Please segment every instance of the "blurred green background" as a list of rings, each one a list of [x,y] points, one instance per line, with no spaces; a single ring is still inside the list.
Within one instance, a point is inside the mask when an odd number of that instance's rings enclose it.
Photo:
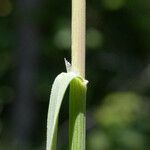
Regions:
[[[150,46],[150,0],[87,0],[87,49],[86,72],[86,77],[89,81],[87,103],[87,146],[86,150],[150,150]],[[0,0],[0,150],[45,150],[46,132],[46,122],[50,91],[53,80],[60,73],[65,71],[64,56],[70,61],[70,39],[71,17],[71,0],[65,0],[58,1],[54,0]],[[66,95],[61,111],[59,125],[58,150],[68,150],[68,95]]]

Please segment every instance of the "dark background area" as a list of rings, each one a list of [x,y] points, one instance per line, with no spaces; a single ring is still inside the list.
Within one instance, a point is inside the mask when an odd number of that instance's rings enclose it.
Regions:
[[[150,144],[150,62],[150,0],[87,0],[87,48],[86,71],[86,78],[89,80],[87,102],[87,150],[149,150]],[[70,44],[71,12],[71,1],[67,0],[55,1],[57,0],[0,0],[0,150],[45,150],[46,134],[46,122],[50,91],[53,81],[57,75],[65,70],[64,57],[70,61]],[[61,109],[59,125],[58,150],[66,150],[68,143],[67,128],[68,130],[68,95],[66,95]]]

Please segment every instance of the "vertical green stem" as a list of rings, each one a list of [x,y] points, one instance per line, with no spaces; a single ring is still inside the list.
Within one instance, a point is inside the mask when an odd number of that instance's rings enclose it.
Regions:
[[[72,0],[72,69],[80,74],[80,75],[84,77],[85,75],[85,20],[86,4],[85,0]]]
[[[76,83],[83,86],[87,86],[83,84],[85,83],[78,83],[82,81],[75,82],[76,79],[71,82],[70,87],[70,91],[69,110],[69,150],[85,150],[85,139],[86,133],[85,128],[85,122],[86,100],[86,87],[84,88],[82,87],[77,89]],[[83,77],[85,76],[85,20],[86,4],[85,0],[72,0],[72,70],[78,73]]]

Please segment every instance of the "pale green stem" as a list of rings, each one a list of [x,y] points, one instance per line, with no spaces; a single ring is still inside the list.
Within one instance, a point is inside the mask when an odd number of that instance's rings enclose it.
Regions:
[[[70,91],[69,110],[69,150],[85,150],[85,139],[86,133],[85,129],[86,129],[85,125],[86,119],[85,120],[86,102],[86,91],[81,90],[84,88],[75,89],[75,84],[77,84],[76,82],[72,81],[70,87]],[[85,0],[72,0],[72,71],[79,73],[84,79],[85,76],[85,20],[86,4]],[[85,85],[84,85],[82,86],[87,86]]]
[[[72,70],[78,72],[83,78],[85,75],[85,25],[86,21],[85,20],[86,4],[85,0],[72,0]]]

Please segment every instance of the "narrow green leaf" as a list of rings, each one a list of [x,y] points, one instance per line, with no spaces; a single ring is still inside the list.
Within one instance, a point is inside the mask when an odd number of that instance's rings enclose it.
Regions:
[[[46,150],[56,150],[57,131],[58,117],[62,101],[66,90],[68,86],[73,79],[78,79],[79,82],[79,79],[81,83],[85,85],[86,85],[86,81],[80,76],[78,74],[71,72],[67,72],[69,73],[62,73],[56,77],[56,78],[53,84],[50,97],[49,109],[48,111],[47,128],[47,143]],[[78,85],[79,84],[75,85],[78,86]],[[76,94],[78,94],[77,92]],[[80,90],[80,87],[79,88]]]

